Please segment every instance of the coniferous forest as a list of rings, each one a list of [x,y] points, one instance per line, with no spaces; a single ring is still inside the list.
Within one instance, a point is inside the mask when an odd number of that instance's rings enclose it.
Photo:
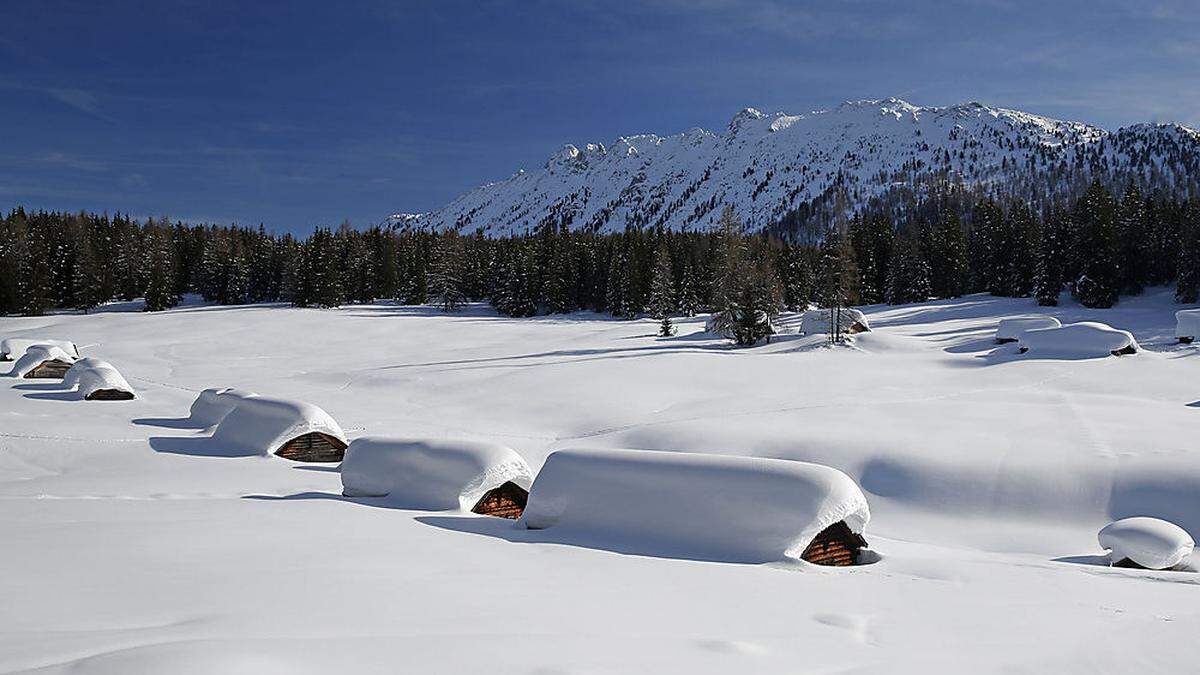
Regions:
[[[1150,285],[1174,284],[1178,302],[1195,303],[1200,295],[1200,201],[1179,200],[1159,191],[1145,195],[1134,186],[1117,195],[1097,181],[1069,204],[1034,212],[1025,202],[978,198],[952,191],[913,206],[901,223],[882,213],[861,213],[829,229],[818,243],[800,243],[770,232],[747,233],[727,206],[717,230],[703,233],[631,228],[616,234],[601,234],[545,224],[516,237],[491,238],[475,233],[318,227],[305,239],[254,228],[134,220],[126,216],[12,210],[0,222],[0,313],[38,315],[53,310],[89,311],[109,301],[144,298],[147,312],[174,307],[187,292],[221,304],[285,302],[298,306],[329,307],[388,299],[454,311],[467,302],[488,301],[504,315],[519,317],[590,310],[630,319],[647,313],[661,321],[661,334],[673,333],[671,317],[714,312],[711,326],[741,344],[753,344],[771,332],[771,319],[782,310],[836,304],[904,303],[976,293],[1035,298],[1040,305],[1054,305],[1065,289],[1087,307],[1106,308]]]

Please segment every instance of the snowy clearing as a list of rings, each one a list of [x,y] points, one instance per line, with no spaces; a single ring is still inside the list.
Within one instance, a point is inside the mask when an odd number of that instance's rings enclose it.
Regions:
[[[138,396],[135,400],[83,402],[56,380],[0,379],[0,673],[319,673],[323,672],[690,673],[1174,672],[1200,660],[1200,574],[1193,572],[1110,568],[1096,532],[1115,519],[1150,515],[1200,534],[1200,346],[1177,343],[1175,306],[1163,288],[1110,309],[1037,308],[1032,301],[976,296],[916,305],[863,308],[871,327],[847,348],[829,349],[821,336],[798,335],[800,316],[786,315],[770,345],[741,350],[702,332],[705,318],[681,319],[676,337],[657,338],[655,320],[619,321],[591,314],[508,320],[479,305],[449,317],[429,308],[376,305],[329,310],[192,305],[153,315],[119,304],[93,314],[0,319],[0,336],[71,338],[83,354],[116,363]],[[337,467],[224,451],[189,408],[208,387],[232,387],[319,406],[351,440],[367,436],[476,440],[514,448],[537,472],[550,452],[565,448],[634,448],[801,460],[833,466],[860,484],[872,514],[866,534],[877,563],[843,569],[795,563],[740,564],[629,550],[628,539],[569,538],[462,511],[405,510],[391,500],[344,497]],[[1095,320],[1132,333],[1142,350],[1128,357],[1067,358],[993,344],[1000,319],[1045,313],[1067,323]]]

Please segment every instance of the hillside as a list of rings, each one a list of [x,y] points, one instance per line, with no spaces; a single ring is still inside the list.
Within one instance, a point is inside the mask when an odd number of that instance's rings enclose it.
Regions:
[[[1185,194],[1196,194],[1200,167],[1200,132],[1177,125],[1141,124],[1110,132],[1094,126],[974,103],[928,108],[891,98],[844,103],[835,109],[802,115],[768,114],[749,108],[737,113],[722,132],[696,128],[671,136],[644,134],[621,137],[608,144],[565,145],[540,167],[472,190],[438,210],[419,216],[407,214],[393,218],[395,226],[484,231],[495,236],[521,232],[544,223],[603,232],[623,230],[628,225],[704,230],[714,226],[722,204],[731,203],[752,230],[774,225],[797,213],[850,213],[874,201],[926,193],[928,186],[948,180],[975,189],[1041,202],[1069,194],[1096,175],[1120,187],[1133,180],[1149,190],[1158,187]]]

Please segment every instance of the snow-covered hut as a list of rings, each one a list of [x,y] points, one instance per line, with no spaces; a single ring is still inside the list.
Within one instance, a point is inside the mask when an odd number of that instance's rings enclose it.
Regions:
[[[1101,322],[1080,322],[1053,328],[1025,330],[1019,337],[1020,353],[1032,353],[1037,355],[1067,358],[1085,358],[1132,354],[1137,352],[1140,348],[1133,335],[1128,331],[1117,329]]]
[[[72,357],[79,358],[78,348],[73,342],[66,340],[35,338],[6,338],[0,342],[0,361],[13,361],[19,359],[29,347],[39,344],[57,346]]]
[[[275,455],[296,461],[315,462],[341,462],[348,443],[344,432],[328,413],[314,405],[304,402],[257,396],[242,398],[219,422],[212,436],[212,443],[222,449],[267,455]]]
[[[517,519],[524,508],[533,475],[526,461],[514,450],[504,445],[468,440],[435,440],[365,437],[356,439],[348,446],[340,469],[344,495],[355,497],[385,497],[405,507],[434,510],[462,509],[486,515]]]
[[[1189,309],[1176,311],[1176,337],[1180,343],[1190,344],[1198,337],[1200,337],[1200,309]]]
[[[218,424],[243,399],[259,396],[253,392],[234,388],[210,388],[202,391],[191,405],[189,417],[189,421],[201,427],[208,427]]]
[[[1170,569],[1182,564],[1191,554],[1195,545],[1191,536],[1180,527],[1168,521],[1147,517],[1130,517],[1111,523],[1099,531],[1098,540],[1101,547],[1109,551],[1112,565],[1122,567],[1138,567],[1150,569]]]
[[[1001,319],[999,323],[995,338],[996,344],[1001,344],[1019,341],[1022,334],[1028,330],[1032,330],[1061,327],[1061,323],[1057,318],[1045,315]]]
[[[574,535],[677,555],[745,562],[765,562],[789,558],[825,565],[850,565],[860,561],[861,549],[867,545],[861,534],[870,517],[867,501],[859,486],[843,472],[821,465],[776,459],[638,450],[560,450],[550,454],[535,481],[519,523],[530,529],[559,528]]]
[[[54,345],[36,344],[28,347],[18,359],[10,371],[10,375],[14,377],[61,379],[77,358],[60,347]]]
[[[134,390],[116,368],[106,361],[91,357],[86,357],[77,361],[68,369],[63,379],[64,386],[70,389],[75,389],[84,400],[129,400],[135,398]]]
[[[800,328],[800,332],[808,335],[819,334],[828,334],[833,326],[834,314],[838,317],[842,333],[853,334],[871,331],[869,323],[865,315],[859,310],[851,308],[841,308],[840,310],[826,309],[807,310],[803,314]]]

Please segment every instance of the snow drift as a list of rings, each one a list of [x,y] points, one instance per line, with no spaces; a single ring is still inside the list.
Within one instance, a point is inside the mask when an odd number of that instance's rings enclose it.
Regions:
[[[829,333],[833,322],[833,310],[829,309],[806,310],[802,317],[800,332],[808,335]],[[869,323],[863,312],[852,308],[843,308],[840,312],[839,324],[842,332],[849,333],[866,332],[871,330]]]
[[[63,380],[63,385],[69,389],[74,389],[84,400],[101,399],[133,398],[135,395],[132,387],[114,366],[106,361],[92,357],[88,357],[76,361],[67,372]]]
[[[40,338],[6,338],[0,342],[0,360],[15,360],[20,358],[29,347],[40,344],[56,346],[72,356],[78,358],[79,354],[77,346],[72,341]]]
[[[37,344],[28,346],[9,372],[11,377],[24,377],[46,361],[59,361],[70,364],[77,360],[74,356],[59,346],[46,344]]]
[[[1190,309],[1176,311],[1176,337],[1183,342],[1191,342],[1200,336],[1200,309]]]
[[[222,449],[250,454],[271,455],[276,453],[289,441],[309,433],[325,434],[340,441],[344,446],[347,442],[344,432],[328,413],[314,405],[304,402],[256,396],[249,396],[238,401],[236,405],[218,424],[212,438],[213,444]]]
[[[199,426],[206,427],[218,424],[241,401],[258,395],[249,391],[232,388],[210,388],[202,391],[197,397],[190,407],[189,420]]]
[[[356,439],[348,447],[340,470],[344,495],[355,497],[387,497],[409,507],[430,510],[471,509],[485,493],[510,481],[528,491],[532,481],[532,473],[526,461],[513,449],[499,444],[462,440],[432,440],[366,437]]]
[[[1061,327],[1061,322],[1055,317],[1044,315],[1042,316],[1033,316],[1010,318],[1003,319],[999,322],[995,338],[996,343],[1018,342],[1026,330],[1056,328]]]
[[[1175,567],[1187,559],[1194,549],[1194,540],[1185,530],[1168,521],[1147,517],[1132,517],[1116,521],[1104,527],[1097,535],[1101,548],[1111,551],[1111,562],[1117,563],[1127,560],[1149,569],[1166,569]]]
[[[535,481],[519,523],[530,529],[557,528],[585,538],[620,541],[622,546],[641,551],[666,551],[669,555],[741,562],[766,562],[799,557],[819,532],[843,520],[853,533],[861,533],[871,516],[862,490],[845,473],[826,466],[788,460],[637,450],[560,450],[550,454]]]
[[[1027,330],[1020,335],[1019,341],[1021,354],[1028,352],[1036,355],[1069,358],[1082,358],[1101,357],[1135,352],[1140,349],[1133,335],[1128,331],[1117,329],[1101,322],[1080,322],[1053,328]]]

